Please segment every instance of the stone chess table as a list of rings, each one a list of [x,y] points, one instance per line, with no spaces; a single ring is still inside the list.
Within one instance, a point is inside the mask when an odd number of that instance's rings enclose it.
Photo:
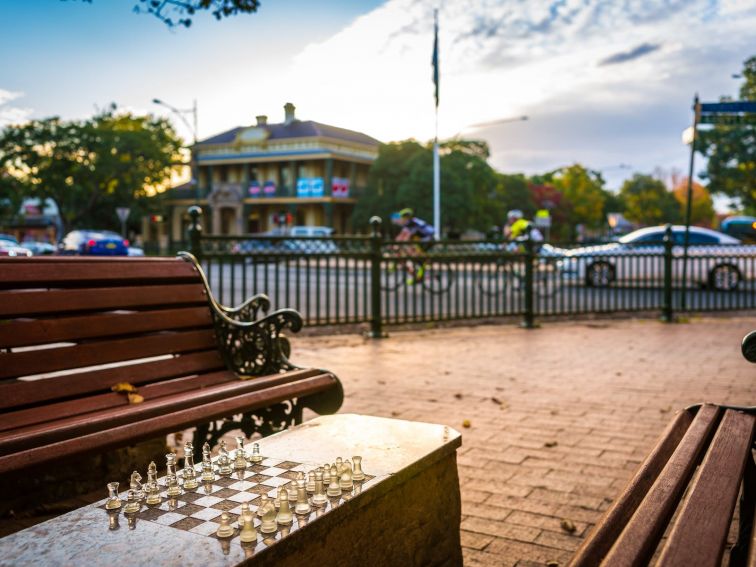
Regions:
[[[161,478],[161,505],[143,506],[135,515],[106,509],[104,500],[0,539],[0,565],[111,565],[119,563],[148,566],[180,565],[184,567],[214,565],[253,565],[300,566],[307,561],[331,565],[462,565],[459,530],[461,510],[455,450],[461,445],[461,435],[447,426],[375,417],[345,414],[319,417],[296,427],[258,441],[264,460],[228,477],[216,476],[214,483],[204,483],[173,498],[166,497],[165,481]],[[306,473],[339,457],[350,459],[355,455],[362,456],[363,481],[305,515],[294,514],[293,523],[270,534],[261,533],[257,514],[254,519],[258,534],[256,542],[241,543],[238,528],[231,538],[218,538],[215,534],[223,510],[230,515],[233,526],[244,501],[254,513],[263,494],[273,498],[279,488],[293,480],[299,471]],[[103,493],[108,479],[103,479]]]

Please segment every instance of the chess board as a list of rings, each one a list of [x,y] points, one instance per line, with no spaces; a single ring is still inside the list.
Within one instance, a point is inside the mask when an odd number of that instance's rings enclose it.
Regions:
[[[236,530],[233,538],[222,538],[227,542],[239,541],[239,530],[236,526],[242,503],[247,502],[255,518],[254,524],[258,531],[258,542],[262,539],[268,545],[311,522],[352,498],[376,481],[374,476],[366,474],[363,481],[355,482],[352,491],[343,491],[340,497],[329,498],[325,505],[318,507],[312,505],[312,511],[308,515],[293,514],[294,502],[290,502],[294,519],[291,525],[279,525],[275,533],[263,534],[259,531],[260,519],[256,514],[261,495],[274,499],[277,495],[279,488],[293,481],[301,470],[305,475],[320,465],[266,458],[261,463],[249,465],[242,471],[236,471],[230,476],[221,476],[216,473],[216,479],[212,483],[200,481],[198,488],[191,490],[183,490],[181,495],[169,498],[166,494],[165,476],[159,479],[162,502],[158,505],[150,506],[143,503],[139,512],[134,514],[123,514],[123,507],[116,511],[128,521],[130,530],[142,523],[154,523],[199,535],[217,538],[215,533],[220,523],[222,512],[227,511]],[[119,495],[125,503],[127,490]],[[105,511],[105,500],[97,505]],[[196,468],[199,481],[200,465]],[[311,504],[311,494],[307,497]]]

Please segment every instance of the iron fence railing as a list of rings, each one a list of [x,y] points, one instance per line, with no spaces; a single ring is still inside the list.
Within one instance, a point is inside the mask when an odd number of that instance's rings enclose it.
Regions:
[[[738,246],[690,247],[687,256],[670,240],[662,247],[607,246],[572,248],[523,243],[512,249],[501,242],[489,241],[466,242],[444,241],[427,244],[385,241],[376,222],[372,236],[304,237],[246,235],[238,236],[204,236],[195,224],[191,232],[191,251],[200,259],[218,301],[228,305],[237,305],[253,294],[267,293],[274,307],[291,307],[300,312],[308,325],[336,325],[369,323],[372,336],[382,335],[384,325],[512,316],[521,317],[525,326],[533,326],[537,317],[616,312],[661,311],[663,319],[672,320],[675,312],[756,309],[756,247]]]

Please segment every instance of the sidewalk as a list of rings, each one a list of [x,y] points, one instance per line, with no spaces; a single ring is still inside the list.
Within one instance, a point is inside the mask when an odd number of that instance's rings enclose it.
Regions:
[[[393,333],[388,340],[368,341],[356,336],[294,337],[292,358],[297,365],[326,367],[343,380],[346,398],[342,411],[448,424],[464,434],[458,460],[463,502],[462,535],[466,565],[565,565],[578,545],[634,472],[676,409],[701,401],[751,405],[756,403],[756,365],[747,363],[740,353],[740,339],[756,327],[755,317],[704,318],[668,326],[653,320],[632,320],[550,323],[530,332],[511,326],[485,326]]]

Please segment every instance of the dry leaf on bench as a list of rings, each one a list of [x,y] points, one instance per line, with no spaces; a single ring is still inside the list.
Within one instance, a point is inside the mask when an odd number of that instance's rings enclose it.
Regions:
[[[122,393],[125,392],[137,392],[137,388],[131,384],[126,382],[119,382],[112,386],[111,389],[114,392]]]

